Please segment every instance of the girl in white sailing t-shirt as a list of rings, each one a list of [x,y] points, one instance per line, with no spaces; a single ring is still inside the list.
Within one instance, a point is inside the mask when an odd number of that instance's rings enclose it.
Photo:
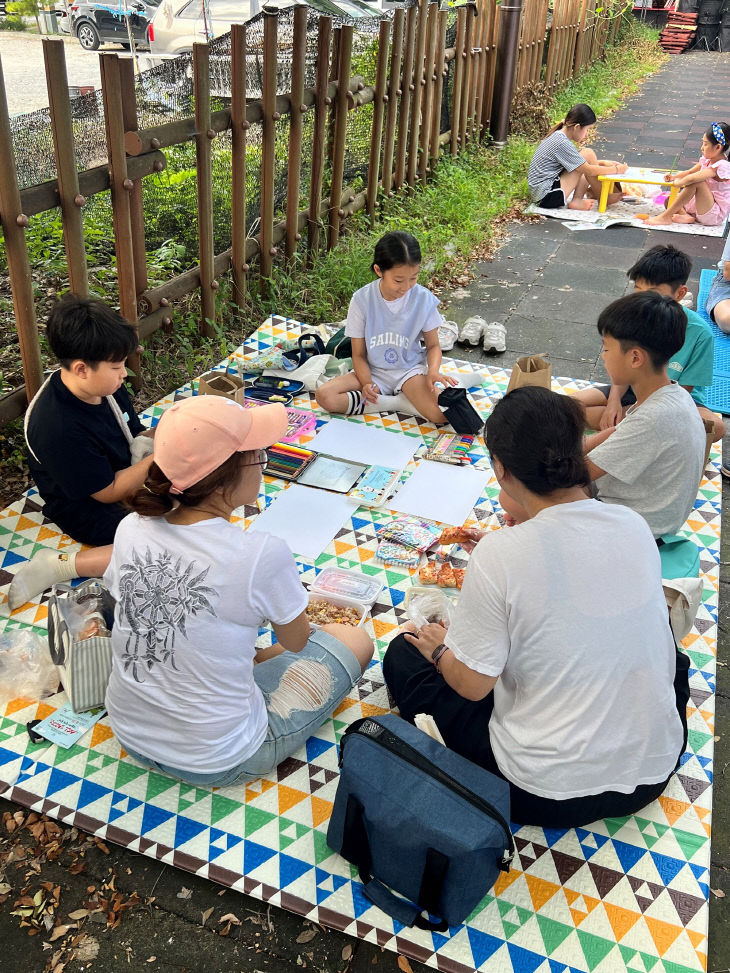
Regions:
[[[443,320],[438,310],[439,299],[417,282],[421,263],[421,252],[417,239],[404,231],[386,233],[376,244],[372,268],[378,279],[356,291],[350,302],[345,331],[352,343],[353,371],[325,383],[316,393],[317,403],[329,412],[350,415],[370,411],[385,411],[391,404],[383,399],[403,393],[418,413],[426,419],[437,424],[447,422],[439,406],[437,383],[453,385],[455,380],[440,373],[442,356],[437,331]]]

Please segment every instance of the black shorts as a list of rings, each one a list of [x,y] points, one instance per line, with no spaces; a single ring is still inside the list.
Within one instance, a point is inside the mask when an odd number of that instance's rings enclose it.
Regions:
[[[561,182],[560,177],[556,177],[553,183],[551,190],[539,201],[537,205],[542,208],[555,209],[566,206],[566,202],[565,194],[561,187]]]
[[[622,397],[621,404],[625,409],[637,403],[636,402],[636,398],[632,388],[630,386]],[[596,388],[605,396],[607,400],[611,389],[611,385],[600,385]]]

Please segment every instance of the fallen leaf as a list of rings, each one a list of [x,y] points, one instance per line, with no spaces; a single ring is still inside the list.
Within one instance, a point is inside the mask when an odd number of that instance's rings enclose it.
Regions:
[[[78,909],[68,914],[70,919],[77,920],[85,918],[90,914],[90,910],[86,909]]]
[[[717,897],[719,898],[723,898],[725,897],[725,893],[722,889],[718,888],[719,889],[711,889],[712,893]]]
[[[188,900],[192,897],[193,891],[183,886],[179,892],[178,892],[176,897],[179,899]]]
[[[49,939],[49,942],[53,942],[58,939],[66,935],[67,932],[71,929],[77,928],[75,924],[63,924],[54,928]]]
[[[297,936],[296,942],[301,944],[309,942],[315,937],[317,933],[317,929],[306,929]]]
[[[214,906],[209,908],[202,913],[202,925],[204,925],[210,917],[214,910]]]
[[[397,964],[400,970],[404,973],[413,973],[412,968],[407,958],[402,955],[398,955],[397,960]]]
[[[352,955],[353,951],[353,947],[349,944],[342,948],[341,954],[341,958],[346,961],[350,959]]]
[[[232,913],[228,913],[219,919],[218,922],[220,924],[224,922],[228,922],[234,925],[241,925],[241,921]]]
[[[156,961],[156,956],[154,955],[150,957],[149,957],[147,961],[145,962],[150,963]]]

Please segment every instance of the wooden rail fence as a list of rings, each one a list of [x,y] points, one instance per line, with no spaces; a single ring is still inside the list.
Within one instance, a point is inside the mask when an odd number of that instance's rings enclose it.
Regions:
[[[174,301],[197,291],[200,295],[200,333],[211,334],[221,276],[231,272],[233,300],[244,310],[252,263],[256,260],[262,282],[271,277],[278,254],[290,259],[302,245],[312,256],[325,241],[328,249],[336,246],[346,218],[363,207],[374,220],[380,197],[425,182],[442,152],[454,154],[489,134],[499,23],[497,0],[479,0],[457,8],[454,46],[445,46],[450,14],[429,0],[423,0],[380,23],[374,86],[351,74],[353,28],[321,17],[317,37],[316,78],[313,87],[305,87],[306,8],[294,12],[290,92],[277,95],[277,14],[265,13],[261,97],[249,98],[246,89],[247,27],[234,25],[231,35],[231,103],[223,110],[211,111],[211,81],[208,45],[196,44],[192,58],[194,113],[141,131],[137,118],[132,60],[110,52],[100,54],[104,118],[108,164],[77,172],[63,42],[45,37],[43,46],[57,178],[19,190],[1,65],[0,69],[0,218],[12,290],[25,385],[0,399],[0,422],[19,416],[42,383],[43,371],[25,231],[31,216],[60,207],[70,290],[83,296],[89,291],[82,209],[91,195],[110,192],[121,313],[138,327],[141,341],[161,327],[172,330]],[[548,0],[524,0],[515,83],[517,91],[543,81],[550,90],[586,68],[615,38],[619,19],[608,16],[611,0],[596,11],[596,0],[554,0],[551,21]],[[158,286],[148,287],[142,181],[166,168],[165,149],[190,141],[195,143],[197,185],[198,265]],[[232,211],[229,249],[214,253],[211,153],[215,138],[230,131],[230,180]],[[356,193],[343,180],[347,128],[353,112],[372,104],[371,138],[365,188]],[[246,209],[247,154],[254,126],[260,134],[260,223],[257,235],[247,234]],[[282,118],[288,122],[286,217],[275,221],[274,178],[276,131]],[[310,114],[311,156],[303,158],[303,124]],[[300,199],[302,165],[309,171],[307,200]],[[131,362],[138,388],[141,380],[138,360]]]

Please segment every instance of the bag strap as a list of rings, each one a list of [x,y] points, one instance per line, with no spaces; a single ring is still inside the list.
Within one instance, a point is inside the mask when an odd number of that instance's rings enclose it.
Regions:
[[[66,661],[64,645],[61,639],[56,632],[55,615],[59,608],[54,611],[52,607],[48,612],[47,618],[48,642],[50,655],[53,663],[58,666],[63,666]],[[58,596],[66,595],[73,590],[71,584],[61,583],[56,583],[53,588],[51,601],[55,602]]]
[[[296,362],[298,367],[304,364],[308,359],[317,355],[322,355],[327,354],[324,342],[318,334],[312,332],[308,332],[300,336],[298,340],[298,350],[284,353],[284,357]]]
[[[448,869],[448,858],[436,850],[429,848],[427,854],[419,892],[420,905],[415,905],[398,896],[371,875],[372,861],[369,840],[365,826],[362,804],[350,793],[347,801],[342,846],[340,853],[357,867],[365,896],[381,910],[406,926],[416,925],[420,929],[442,932],[449,928],[445,920],[432,921],[423,917],[422,910],[438,915],[438,905]]]

